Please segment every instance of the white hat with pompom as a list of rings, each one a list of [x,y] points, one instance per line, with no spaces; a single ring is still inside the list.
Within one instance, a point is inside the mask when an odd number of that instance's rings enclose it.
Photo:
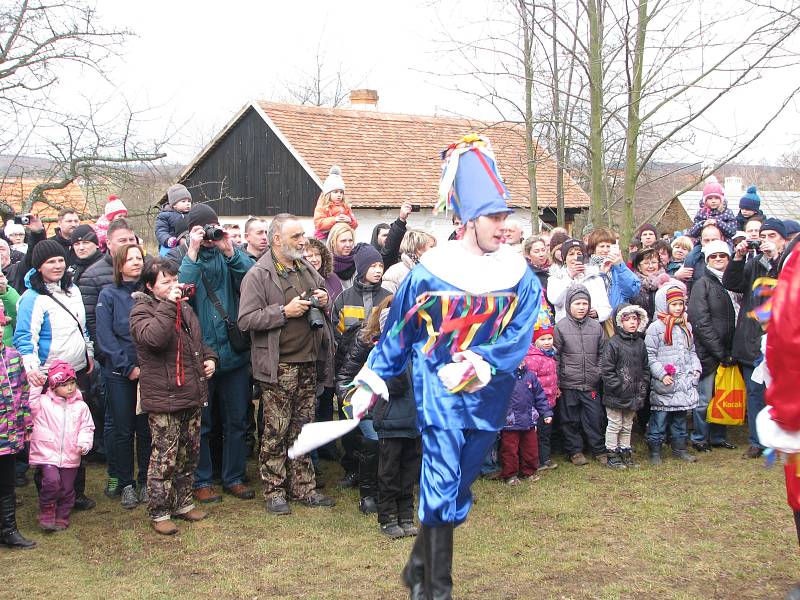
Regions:
[[[329,175],[324,182],[322,188],[322,193],[325,194],[338,189],[345,190],[345,184],[341,175],[341,168],[334,164],[330,169]]]

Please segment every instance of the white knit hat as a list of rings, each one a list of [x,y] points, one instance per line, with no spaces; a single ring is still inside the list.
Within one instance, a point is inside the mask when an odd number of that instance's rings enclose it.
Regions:
[[[19,224],[15,223],[10,218],[6,223],[4,230],[4,232],[7,237],[15,233],[25,233],[24,225]]]
[[[345,190],[345,184],[341,176],[341,170],[338,165],[331,166],[329,174],[322,186],[322,193],[325,194],[337,189]]]
[[[713,240],[703,247],[702,251],[707,262],[709,256],[713,254],[719,253],[723,253],[731,257],[731,252],[730,248],[727,243],[720,240]]]

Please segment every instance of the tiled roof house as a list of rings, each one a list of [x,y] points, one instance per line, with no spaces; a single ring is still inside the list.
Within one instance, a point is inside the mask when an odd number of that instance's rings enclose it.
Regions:
[[[340,165],[346,186],[346,196],[355,209],[397,209],[404,199],[427,208],[434,206],[441,169],[440,151],[469,132],[480,132],[489,137],[495,149],[499,170],[511,193],[511,206],[521,209],[530,208],[523,126],[517,123],[488,124],[463,119],[383,113],[379,111],[312,107],[259,101],[247,104],[191,162],[177,179],[190,188],[196,201],[207,201],[222,216],[273,215],[284,211],[311,217],[323,182],[332,164]],[[554,160],[544,159],[538,162],[537,180],[539,207],[556,210],[556,169]],[[589,206],[589,197],[569,176],[565,174],[566,205],[568,216]],[[555,221],[545,214],[544,221]]]
[[[22,201],[28,197],[35,186],[44,182],[40,180],[25,178],[7,178],[0,181],[0,202],[9,205],[17,215],[21,212]],[[49,190],[44,192],[45,197],[56,205],[75,209],[80,214],[87,213],[87,199],[82,189],[75,181],[64,188],[59,190]],[[31,212],[38,215],[44,219],[56,219],[59,210],[41,202],[36,202],[33,206]]]

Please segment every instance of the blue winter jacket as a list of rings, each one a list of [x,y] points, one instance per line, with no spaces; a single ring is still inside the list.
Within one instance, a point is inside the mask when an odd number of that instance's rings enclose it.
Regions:
[[[515,377],[515,385],[512,392],[509,408],[504,429],[509,430],[529,430],[535,427],[540,416],[545,418],[552,417],[553,412],[547,401],[546,395],[536,375],[527,369],[523,364],[517,370]]]
[[[165,246],[170,237],[177,237],[176,229],[178,224],[183,221],[185,217],[184,213],[181,213],[170,208],[160,211],[156,218],[155,229],[155,234],[160,246]]]
[[[133,293],[138,287],[137,282],[124,282],[120,285],[113,284],[101,290],[96,306],[96,333],[97,343],[102,352],[103,367],[116,374],[127,377],[134,368],[138,366],[137,353],[130,333],[129,322],[129,317],[134,304]]]
[[[629,302],[639,294],[641,285],[641,281],[623,262],[613,266],[609,272],[611,279],[611,283],[608,291],[609,303],[613,309],[624,303]]]
[[[197,263],[186,254],[181,262],[178,278],[181,283],[191,283],[196,285],[196,292],[191,304],[200,321],[204,342],[216,352],[219,357],[218,371],[222,372],[231,371],[249,363],[249,352],[239,354],[233,351],[228,340],[227,329],[225,323],[209,298],[201,276],[204,274],[232,323],[236,324],[238,316],[240,286],[245,274],[256,263],[237,248],[231,258],[227,258],[215,248],[202,248],[199,253]]]

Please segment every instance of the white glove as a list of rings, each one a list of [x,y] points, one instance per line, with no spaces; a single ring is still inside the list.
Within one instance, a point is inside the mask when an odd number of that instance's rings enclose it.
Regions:
[[[361,420],[365,416],[368,411],[374,404],[378,396],[374,394],[368,386],[364,385],[359,385],[351,395],[349,400],[352,410],[353,418]]]
[[[437,373],[444,386],[452,393],[469,392],[475,392],[486,386],[491,381],[491,366],[476,353],[467,350],[453,355],[454,362],[445,365],[439,369]]]

